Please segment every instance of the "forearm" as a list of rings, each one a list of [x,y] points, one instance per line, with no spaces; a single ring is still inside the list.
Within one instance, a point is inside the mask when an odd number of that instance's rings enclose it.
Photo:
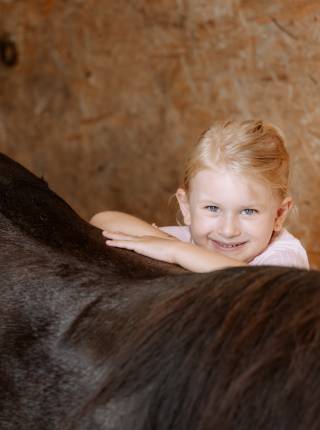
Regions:
[[[228,267],[244,266],[247,264],[240,261],[226,256],[213,251],[210,251],[196,245],[177,241],[174,245],[175,247],[173,258],[173,262],[193,272],[204,273]]]
[[[157,237],[167,238],[169,236],[157,228],[151,225],[145,221],[138,218],[134,216],[121,212],[113,211],[106,211],[94,215],[90,221],[90,223],[99,228],[105,230],[112,232],[119,232],[124,233],[130,235],[140,236],[149,235]]]

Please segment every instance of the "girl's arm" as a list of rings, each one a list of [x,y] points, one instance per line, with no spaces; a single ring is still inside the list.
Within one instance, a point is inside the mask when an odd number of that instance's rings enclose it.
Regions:
[[[194,272],[207,272],[228,267],[239,266],[244,266],[246,263],[203,248],[193,244],[180,241],[170,236],[166,238],[147,236],[138,237],[119,233],[104,232],[103,234],[109,239],[105,243],[110,246],[124,248],[131,250],[143,255],[159,260],[180,265],[184,268]]]
[[[130,235],[139,236],[151,236],[163,238],[167,238],[171,237],[157,228],[142,220],[136,217],[122,212],[112,211],[105,211],[96,214],[91,218],[90,223],[99,228],[103,230],[107,230],[109,232],[119,232]]]

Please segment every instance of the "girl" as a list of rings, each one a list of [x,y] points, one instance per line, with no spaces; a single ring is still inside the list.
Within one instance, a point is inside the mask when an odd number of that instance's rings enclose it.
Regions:
[[[282,134],[276,127],[261,121],[250,120],[241,122],[235,121],[216,123],[203,134],[191,153],[186,167],[183,187],[177,190],[176,195],[184,221],[184,226],[178,226],[158,228],[130,215],[117,212],[104,212],[97,214],[92,218],[91,223],[104,230],[103,234],[107,237],[106,245],[125,248],[155,259],[177,264],[193,272],[205,272],[226,267],[245,265],[273,265],[309,268],[307,254],[300,242],[283,228],[284,222],[293,204],[292,198],[288,194],[289,160]]]

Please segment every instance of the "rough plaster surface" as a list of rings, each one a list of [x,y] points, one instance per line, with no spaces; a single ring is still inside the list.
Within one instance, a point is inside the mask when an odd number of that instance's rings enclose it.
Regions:
[[[299,217],[292,217],[288,227],[306,244],[313,267],[320,267],[320,141],[319,73],[320,59],[320,3],[316,0],[284,0],[276,2],[245,0],[116,0],[74,0],[67,2],[63,0],[0,0],[0,36],[7,35],[16,45],[19,57],[17,66],[8,67],[0,63],[0,149],[40,175],[82,215],[88,219],[93,213],[107,208],[125,210],[161,225],[174,222],[176,207],[167,203],[180,181],[186,149],[211,122],[217,119],[258,117],[273,122],[284,130],[292,156],[293,190],[299,210]]]

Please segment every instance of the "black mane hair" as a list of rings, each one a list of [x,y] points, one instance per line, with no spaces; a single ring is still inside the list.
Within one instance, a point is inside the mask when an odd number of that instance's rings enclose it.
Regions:
[[[320,272],[277,267],[253,267],[228,269],[192,279],[191,287],[186,291],[174,291],[164,300],[154,305],[147,318],[138,325],[134,334],[111,361],[112,365],[97,391],[85,408],[81,420],[93,428],[101,418],[111,423],[110,429],[161,430],[214,430],[218,429],[247,430],[296,429],[313,430],[320,429]],[[103,407],[104,415],[93,413]]]

